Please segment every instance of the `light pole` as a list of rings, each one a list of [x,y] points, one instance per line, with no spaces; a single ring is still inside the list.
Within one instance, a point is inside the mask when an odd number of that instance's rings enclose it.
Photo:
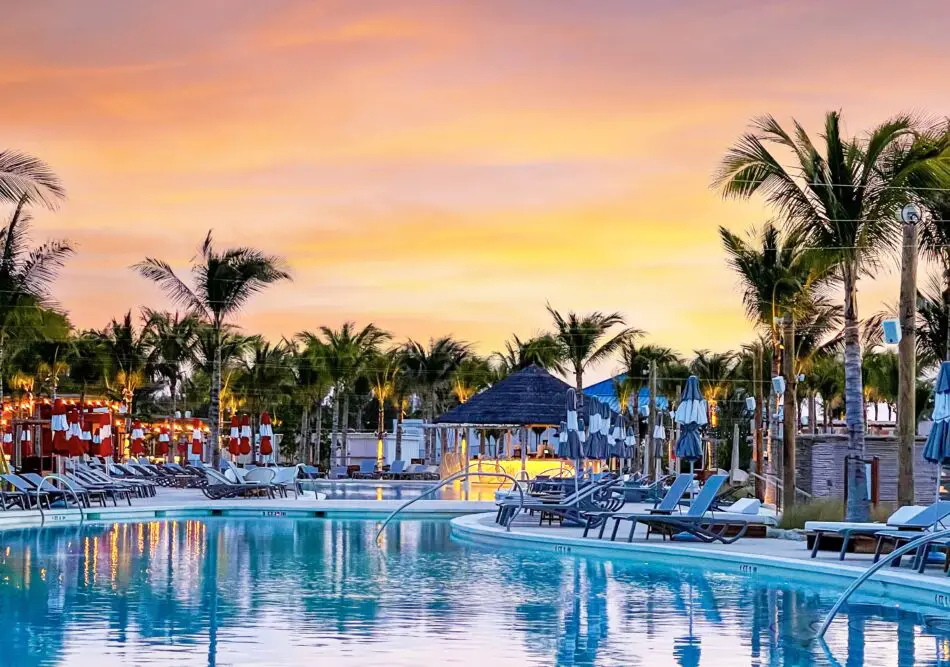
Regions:
[[[898,406],[898,502],[903,505],[914,505],[914,454],[916,430],[915,390],[916,378],[916,284],[918,241],[918,225],[922,218],[922,210],[916,203],[908,203],[901,209],[902,235],[899,316],[901,336],[898,346],[899,369]]]

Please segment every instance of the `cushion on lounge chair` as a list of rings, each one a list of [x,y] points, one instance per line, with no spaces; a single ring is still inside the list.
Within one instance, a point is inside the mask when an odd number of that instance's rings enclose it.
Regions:
[[[738,500],[730,506],[723,508],[722,512],[732,513],[754,515],[758,514],[762,504],[760,500],[756,498],[743,498]]]

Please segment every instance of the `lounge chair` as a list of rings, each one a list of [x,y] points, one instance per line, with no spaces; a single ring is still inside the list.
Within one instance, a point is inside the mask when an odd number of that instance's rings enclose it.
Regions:
[[[853,538],[858,537],[877,537],[878,533],[890,530],[918,532],[928,529],[950,516],[950,501],[941,501],[929,506],[905,506],[900,508],[890,516],[885,524],[874,522],[807,522],[805,526],[806,533],[813,534],[811,557],[815,558],[820,547],[821,537],[830,535],[840,537],[842,541],[838,559],[843,561]],[[883,548],[883,543],[877,546]]]
[[[406,462],[402,460],[394,460],[390,466],[390,469],[382,474],[382,478],[395,479],[402,478],[407,469]]]
[[[539,511],[542,523],[545,517],[550,519],[554,517],[579,523],[583,521],[582,516],[604,510],[610,510],[610,506],[623,502],[622,496],[617,496],[613,491],[620,483],[618,479],[608,478],[593,482],[587,482],[576,491],[565,496],[526,496],[522,505],[520,495],[511,495],[499,501],[496,522],[502,525],[509,523],[520,510],[531,513]]]
[[[3,488],[10,485],[0,480],[0,508],[4,511],[16,506],[22,509],[30,509],[31,505],[29,496],[25,493],[17,490],[7,489]]]
[[[208,481],[207,485],[202,488],[202,492],[209,498],[217,500],[218,499],[264,493],[270,498],[274,498],[274,487],[270,482],[256,481],[233,482],[224,475],[210,468],[205,470]],[[273,479],[272,471],[269,480]]]
[[[317,479],[325,477],[325,474],[321,473],[318,466],[311,466],[302,464],[297,467],[298,475],[301,479]]]
[[[418,464],[409,464],[404,472],[402,476],[405,479],[422,479],[425,472],[425,466]]]
[[[359,470],[354,472],[352,476],[355,479],[373,479],[377,477],[376,466],[376,459],[365,459],[360,462]]]
[[[347,477],[348,470],[346,466],[332,466],[328,474],[328,479],[335,480],[346,479]]]
[[[693,474],[685,473],[676,476],[669,488],[661,499],[655,503],[653,508],[648,509],[644,512],[619,514],[615,512],[595,512],[587,513],[587,519],[583,536],[587,537],[591,528],[600,526],[598,539],[602,538],[608,521],[614,519],[614,525],[611,537],[611,541],[615,540],[621,521],[632,521],[628,543],[632,538],[638,518],[644,514],[653,515],[669,515],[678,509],[680,502],[693,480]],[[624,494],[626,499],[626,492],[624,488]]]
[[[293,491],[296,499],[302,492],[298,477],[298,466],[290,467],[272,468],[269,470],[275,470],[276,474],[272,482],[282,497],[288,497],[288,491]]]
[[[623,490],[626,498],[627,502],[646,502],[660,499],[663,495],[665,483],[673,481],[674,477],[670,476],[663,476],[652,482],[640,480],[625,483]]]
[[[0,474],[0,479],[13,487],[15,491],[24,495],[28,502],[29,508],[39,507],[45,501],[46,509],[51,509],[50,493],[46,490],[38,491],[35,486],[24,479],[15,474]]]
[[[729,544],[736,541],[745,535],[750,521],[743,519],[716,517],[711,507],[721,487],[728,479],[728,475],[712,475],[706,482],[685,513],[677,513],[665,515],[645,514],[637,516],[631,530],[631,536],[638,522],[647,526],[647,540],[651,533],[660,533],[664,539],[671,538],[680,533],[686,533],[703,542],[718,542]]]

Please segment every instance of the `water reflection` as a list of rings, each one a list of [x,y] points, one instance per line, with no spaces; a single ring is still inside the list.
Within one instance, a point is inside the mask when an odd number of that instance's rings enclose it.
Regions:
[[[328,499],[361,500],[408,500],[418,497],[438,485],[438,482],[421,483],[417,482],[383,481],[379,482],[367,481],[350,481],[342,482],[326,480],[312,480],[304,482],[304,488],[307,492],[314,491],[326,494]],[[505,484],[491,483],[470,483],[467,488],[461,480],[447,485],[428,495],[428,499],[441,500],[494,501],[498,490],[507,488]]]
[[[489,664],[493,665],[811,665],[950,665],[950,627],[936,609],[926,613],[853,605],[829,633],[828,652],[810,637],[836,594],[777,582],[686,569],[475,548],[452,543],[447,522],[406,520],[387,533],[382,551],[373,542],[376,521],[209,520],[53,527],[42,531],[4,532],[0,555],[0,665],[91,664],[311,664],[320,659],[343,665]]]

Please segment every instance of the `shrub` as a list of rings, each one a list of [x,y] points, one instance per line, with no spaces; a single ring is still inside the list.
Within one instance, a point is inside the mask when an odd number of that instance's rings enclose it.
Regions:
[[[806,521],[842,521],[845,513],[844,501],[836,499],[823,499],[797,504],[790,509],[782,513],[782,517],[779,526],[784,529],[803,529]],[[880,503],[876,506],[872,505],[871,512],[871,520],[877,522],[884,522],[895,511],[891,504]]]

